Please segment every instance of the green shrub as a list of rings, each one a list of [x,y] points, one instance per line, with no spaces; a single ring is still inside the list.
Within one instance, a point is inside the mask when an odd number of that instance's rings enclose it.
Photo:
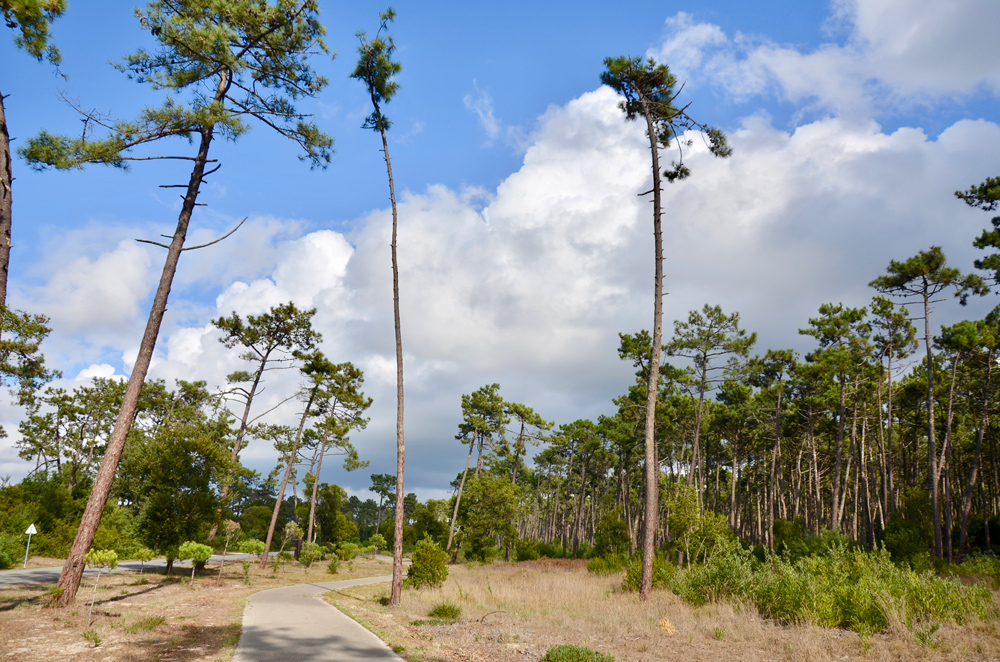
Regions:
[[[448,601],[444,601],[434,605],[428,615],[434,618],[438,618],[455,621],[459,619],[461,615],[461,606]]]
[[[248,554],[259,557],[265,551],[265,543],[256,539],[246,539],[239,544],[239,551],[242,553]]]
[[[653,588],[665,589],[670,587],[677,568],[661,555],[657,554],[654,558],[652,573],[652,582]],[[642,569],[642,556],[638,553],[625,567],[625,574],[622,587],[624,591],[636,591],[640,589]]]
[[[545,655],[541,658],[540,662],[615,662],[615,659],[611,656],[600,653],[586,647],[570,645],[558,645],[550,648]]]
[[[326,570],[329,574],[338,574],[341,561],[339,556],[333,556],[327,565]]]
[[[536,560],[540,558],[540,555],[538,550],[536,541],[526,539],[518,542],[515,548],[515,557],[518,562]]]
[[[342,561],[348,562],[356,558],[361,549],[361,545],[351,542],[341,542],[337,548],[336,553]]]
[[[954,568],[958,573],[968,575],[985,578],[989,580],[995,588],[1000,588],[1000,557],[992,555],[977,555],[972,556],[959,565]]]
[[[928,573],[922,574],[894,565],[887,550],[883,548],[871,552],[834,545],[828,553],[811,555],[792,561],[782,556],[771,556],[766,563],[758,563],[751,552],[733,541],[719,543],[715,553],[703,564],[676,571],[668,586],[688,603],[697,605],[720,600],[754,604],[761,615],[786,623],[808,623],[824,627],[844,627],[866,637],[885,629],[891,622],[898,621],[910,626],[922,622],[949,622],[961,624],[973,618],[984,619],[996,612],[989,589],[982,585],[965,587],[958,582]]]
[[[553,543],[547,543],[539,542],[536,546],[536,550],[540,558],[542,557],[555,558],[561,558],[563,555],[562,547]]]
[[[619,573],[625,568],[626,560],[622,555],[613,554],[606,557],[595,557],[589,560],[587,564],[587,572],[601,576],[605,576]]]
[[[188,559],[192,559],[192,571],[191,578],[193,581],[195,570],[204,566],[213,553],[213,549],[210,546],[192,541],[186,541],[179,546],[177,554],[177,559],[182,561]]]
[[[323,550],[318,544],[310,542],[304,542],[299,554],[299,562],[307,568],[309,568],[314,561],[323,559]]]
[[[373,547],[376,553],[380,552],[382,550],[387,548],[387,542],[384,536],[378,533],[376,533],[369,538],[367,542],[369,547]]]
[[[447,578],[448,574],[447,561],[448,555],[442,548],[429,537],[425,538],[418,542],[412,556],[412,562],[408,569],[406,583],[414,588],[429,587],[433,588],[441,586]]]
[[[27,540],[27,536],[19,536],[14,533],[0,531],[0,569],[10,568],[23,560],[24,550]]]

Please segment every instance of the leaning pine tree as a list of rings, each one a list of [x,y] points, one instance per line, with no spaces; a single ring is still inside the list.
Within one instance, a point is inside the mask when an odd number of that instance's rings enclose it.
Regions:
[[[682,134],[689,130],[702,132],[707,139],[710,152],[718,157],[728,157],[732,152],[721,130],[698,123],[686,113],[686,107],[676,107],[675,78],[666,66],[650,58],[644,61],[640,58],[615,57],[605,59],[606,70],[601,74],[601,81],[624,97],[620,105],[628,121],[645,120],[652,161],[652,186],[653,204],[654,250],[655,259],[653,336],[647,387],[645,426],[645,494],[643,537],[643,561],[640,594],[643,599],[648,599],[652,586],[652,567],[655,550],[655,533],[657,526],[659,475],[655,441],[655,410],[662,344],[663,252],[661,226],[661,175],[658,150],[662,147],[675,147],[681,156],[662,175],[670,182],[687,177],[691,173],[683,162],[683,148],[689,144]]]
[[[393,556],[393,571],[391,589],[391,605],[399,606],[402,584],[402,544],[404,520],[404,463],[405,455],[403,418],[404,412],[403,365],[399,303],[398,268],[396,248],[397,226],[397,208],[394,190],[394,182],[386,135],[391,123],[382,113],[381,105],[391,100],[398,88],[393,78],[401,69],[401,65],[391,59],[396,46],[390,36],[381,36],[395,16],[394,10],[390,8],[380,15],[381,25],[373,40],[369,41],[364,33],[360,33],[359,59],[352,77],[365,83],[374,111],[365,119],[364,128],[380,132],[383,153],[387,169],[392,218],[391,257],[393,277],[393,296],[397,378],[397,418],[396,422],[397,446],[396,499]]]
[[[74,169],[93,162],[124,168],[132,160],[179,159],[192,162],[188,183],[176,186],[185,190],[176,229],[169,244],[155,244],[167,249],[167,256],[125,396],[74,542],[59,580],[62,605],[73,603],[81,581],[85,555],[91,546],[118,466],[155,345],[180,253],[197,247],[183,247],[201,184],[218,166],[208,171],[210,146],[216,134],[234,140],[248,130],[247,119],[255,118],[301,146],[312,165],[322,167],[330,161],[332,139],[318,130],[309,117],[295,111],[294,101],[316,95],[328,82],[310,69],[308,56],[327,52],[316,0],[233,0],[223,3],[200,0],[154,0],[137,16],[159,45],[155,52],[137,51],[115,66],[137,81],[172,93],[159,108],[147,108],[134,121],[109,121],[100,116],[84,113],[84,127],[100,127],[108,133],[103,139],[62,137],[43,132],[19,151],[36,168]],[[170,137],[186,138],[198,147],[193,155],[133,154],[136,149]]]

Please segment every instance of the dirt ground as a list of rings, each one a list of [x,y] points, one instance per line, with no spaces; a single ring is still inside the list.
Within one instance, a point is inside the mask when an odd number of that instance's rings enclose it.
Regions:
[[[105,660],[132,662],[159,660],[166,662],[225,662],[231,659],[239,638],[246,597],[255,592],[284,585],[330,581],[391,573],[391,560],[355,559],[353,572],[343,563],[337,576],[326,573],[326,564],[318,561],[309,570],[292,561],[277,572],[252,567],[249,585],[245,583],[243,567],[239,561],[227,560],[218,586],[219,564],[213,562],[190,582],[190,568],[176,568],[172,577],[146,572],[140,581],[137,571],[102,575],[97,585],[92,621],[88,628],[88,614],[95,587],[93,578],[85,578],[74,606],[67,608],[52,607],[47,586],[27,586],[0,590],[0,661],[49,662],[54,659],[78,661]],[[62,565],[59,559],[31,559],[28,567]]]
[[[612,656],[619,662],[673,660],[717,662],[788,660],[805,662],[850,660],[915,662],[926,660],[1000,660],[1000,622],[975,622],[964,626],[923,624],[879,634],[865,642],[854,632],[803,625],[780,625],[762,618],[752,609],[739,609],[725,603],[692,608],[668,591],[655,591],[649,602],[642,603],[636,594],[620,591],[621,577],[598,577],[587,574],[583,561],[542,561],[534,563],[452,566],[448,580],[441,589],[405,590],[398,611],[381,605],[389,589],[384,586],[357,587],[329,593],[326,598],[377,633],[411,662],[522,662],[539,660],[551,646],[562,644],[583,645]],[[429,617],[430,609],[443,601],[461,606],[461,618],[453,623]]]

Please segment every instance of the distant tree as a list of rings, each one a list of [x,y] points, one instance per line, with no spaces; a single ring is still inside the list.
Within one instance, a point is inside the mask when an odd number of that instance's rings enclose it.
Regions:
[[[506,413],[512,420],[517,427],[516,437],[514,443],[512,466],[512,483],[517,484],[517,475],[521,460],[526,454],[526,443],[530,441],[537,444],[543,432],[552,428],[553,423],[545,420],[531,408],[520,403],[505,402]]]
[[[897,307],[890,299],[880,296],[875,296],[870,307],[872,316],[868,323],[872,330],[872,337],[879,362],[886,361],[887,404],[886,409],[886,472],[883,500],[883,507],[886,517],[890,516],[895,506],[892,446],[893,432],[893,363],[894,359],[902,360],[909,356],[917,347],[915,335],[916,330],[909,318],[909,310],[904,306]]]
[[[616,57],[605,59],[606,70],[601,74],[601,82],[613,89],[625,99],[619,104],[629,122],[641,118],[645,121],[652,162],[653,221],[655,274],[654,279],[654,314],[651,357],[647,393],[645,436],[646,452],[646,472],[643,565],[640,593],[643,600],[648,599],[652,585],[652,569],[658,513],[659,467],[656,458],[655,409],[662,340],[663,254],[661,224],[661,175],[658,149],[675,145],[680,151],[687,143],[682,134],[688,130],[700,130],[707,136],[711,152],[718,157],[728,157],[732,152],[722,131],[697,122],[686,113],[687,106],[674,106],[676,79],[666,65],[659,64],[651,58],[645,61],[640,58]],[[691,173],[680,157],[663,175],[671,182],[686,177]]]
[[[484,472],[470,480],[466,490],[466,497],[459,515],[459,522],[461,529],[462,545],[467,557],[486,562],[490,560],[493,546],[497,545],[502,549],[508,549],[517,539],[516,523],[519,505],[519,490],[504,476],[497,476],[489,472]]]
[[[326,51],[316,0],[277,0],[270,2],[209,3],[204,0],[152,0],[137,17],[159,46],[155,53],[140,49],[116,66],[138,82],[149,82],[154,88],[186,93],[186,104],[170,95],[160,108],[146,108],[135,121],[113,121],[83,110],[84,134],[75,139],[42,132],[18,152],[37,168],[75,169],[94,162],[124,168],[130,161],[169,158],[187,160],[193,163],[188,183],[178,186],[185,190],[177,225],[169,245],[149,241],[167,249],[167,256],[119,416],[78,533],[59,581],[62,605],[73,604],[84,568],[83,557],[90,547],[114,479],[139,395],[151,360],[177,264],[184,244],[201,185],[208,174],[209,149],[217,133],[233,140],[248,130],[247,118],[255,118],[300,145],[314,167],[329,162],[332,141],[292,105],[295,100],[316,95],[327,83],[308,66],[309,54]],[[198,138],[196,155],[133,155],[132,150],[166,138]],[[94,127],[108,131],[106,139],[91,136]]]
[[[505,403],[499,393],[499,384],[494,383],[480,388],[471,394],[463,394],[461,401],[463,416],[456,439],[467,440],[470,446],[466,464],[461,477],[457,490],[455,503],[446,551],[451,552],[459,510],[473,450],[478,446],[479,452],[475,476],[479,475],[482,468],[483,453],[488,441],[492,442],[494,435],[503,435],[505,427],[509,420],[505,410]]]
[[[369,489],[379,497],[376,524],[376,529],[381,528],[382,514],[382,509],[387,502],[393,502],[395,498],[395,492],[396,480],[394,475],[390,474],[372,474],[370,475],[372,485]]]
[[[401,69],[401,65],[391,59],[396,47],[392,38],[387,33],[388,23],[394,20],[395,12],[391,7],[379,15],[381,24],[374,38],[370,42],[364,32],[357,33],[360,40],[358,63],[351,77],[363,82],[367,88],[374,111],[366,118],[363,128],[374,130],[380,134],[384,159],[386,163],[392,216],[391,258],[393,277],[393,300],[397,378],[397,416],[396,421],[397,453],[395,527],[393,555],[393,576],[391,590],[391,605],[399,606],[402,582],[402,560],[404,477],[405,462],[403,360],[400,319],[397,252],[397,208],[393,176],[386,135],[391,123],[382,112],[381,106],[389,102],[398,90],[398,84],[394,79]]]
[[[963,275],[958,269],[947,267],[946,258],[940,247],[932,246],[929,250],[920,252],[916,255],[902,262],[891,260],[886,274],[875,279],[869,285],[880,292],[907,298],[915,298],[922,304],[923,310],[926,369],[927,376],[928,446],[928,487],[932,501],[935,542],[935,557],[943,558],[943,543],[941,527],[938,485],[939,471],[936,455],[934,404],[934,361],[931,346],[932,341],[930,320],[931,304],[941,300],[933,297],[950,288],[963,305],[970,294],[985,295],[988,290],[984,279],[974,275]]]
[[[227,376],[227,380],[231,387],[225,395],[243,403],[243,410],[232,451],[232,463],[235,468],[249,428],[256,419],[250,417],[251,408],[267,371],[286,368],[306,352],[312,350],[321,339],[321,335],[312,329],[312,321],[317,309],[299,310],[293,302],[275,306],[261,315],[248,315],[245,321],[234,311],[229,317],[220,317],[212,322],[223,334],[219,341],[228,348],[242,347],[246,349],[239,357],[250,364],[251,369],[237,371]],[[228,496],[233,476],[227,476],[221,486],[220,500],[224,506]],[[214,523],[209,535],[209,540],[213,539],[218,526]]]
[[[701,311],[690,311],[686,321],[678,320],[674,323],[674,336],[664,350],[670,355],[688,357],[693,363],[692,377],[698,394],[691,463],[687,479],[687,485],[694,485],[697,476],[699,488],[695,493],[699,495],[703,481],[700,437],[705,396],[718,380],[718,372],[727,365],[726,359],[735,360],[746,357],[756,341],[756,333],[748,333],[739,327],[739,313],[725,314],[720,307],[706,304]]]
[[[864,362],[860,354],[857,339],[865,330],[864,323],[866,308],[847,308],[840,304],[824,304],[819,307],[820,317],[809,319],[810,327],[798,330],[800,334],[812,336],[820,343],[820,349],[809,354],[806,358],[835,376],[839,393],[837,408],[836,450],[835,469],[832,479],[830,529],[839,530],[842,513],[840,508],[843,468],[843,445],[846,428],[847,389],[851,377],[856,368]]]
[[[990,277],[994,285],[1000,284],[1000,215],[991,219],[992,229],[985,229],[973,243],[975,247],[984,250],[992,248],[995,252],[975,261],[975,268],[990,272]],[[1000,177],[991,177],[965,191],[956,191],[955,195],[971,207],[980,209],[987,212],[995,211],[1000,205]]]
[[[37,60],[45,59],[56,66],[61,62],[60,51],[50,43],[49,24],[64,13],[66,5],[65,0],[0,0],[0,11],[7,26],[16,31],[15,44]],[[4,102],[5,97],[0,89],[0,323],[5,310],[12,226],[12,186],[13,182],[9,132],[5,113]]]

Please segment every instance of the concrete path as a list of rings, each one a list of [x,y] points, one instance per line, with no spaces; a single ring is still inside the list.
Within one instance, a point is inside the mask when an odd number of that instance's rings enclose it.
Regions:
[[[333,589],[366,584],[391,582],[391,575],[340,581],[299,585],[266,590],[251,595],[243,617],[242,633],[234,655],[233,662],[336,662],[359,662],[369,660],[402,660],[380,639],[318,596]]]

